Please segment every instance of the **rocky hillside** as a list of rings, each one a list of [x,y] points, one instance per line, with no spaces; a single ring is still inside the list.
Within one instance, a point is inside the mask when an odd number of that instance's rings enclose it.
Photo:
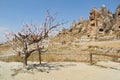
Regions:
[[[117,9],[116,7],[116,11],[117,12],[113,13],[104,6],[106,5],[102,5],[102,7],[101,8],[97,10],[97,9],[93,7],[90,12],[89,14],[89,18],[86,20],[85,20],[81,17],[78,22],[74,21],[73,21],[70,27],[68,28],[70,29],[64,29],[61,31],[59,33],[53,40],[59,42],[63,44],[65,43],[72,42],[76,40],[83,41],[100,41],[113,40],[120,39],[120,5],[118,5]]]
[[[103,5],[100,9],[92,8],[89,14],[89,18],[86,20],[85,20],[82,18],[79,19],[79,21],[73,21],[71,25],[68,29],[64,29],[61,31],[54,37],[50,40],[48,42],[48,49],[46,53],[47,54],[42,54],[42,57],[43,61],[84,61],[88,62],[89,60],[89,53],[91,52],[99,54],[102,53],[115,55],[119,55],[120,53],[120,16],[120,5],[116,8],[116,12],[114,13],[113,13],[104,6],[106,5]],[[2,43],[0,46],[0,53],[1,55],[5,54],[5,56],[8,52],[8,54],[13,53],[9,50],[11,50],[10,45],[9,47],[7,43],[3,45]],[[109,60],[116,61],[120,61],[119,59],[113,58],[95,56],[94,60],[97,61],[106,59]],[[34,59],[32,58],[31,58],[32,60]],[[38,56],[37,54],[36,56]],[[7,60],[9,60],[8,58]]]

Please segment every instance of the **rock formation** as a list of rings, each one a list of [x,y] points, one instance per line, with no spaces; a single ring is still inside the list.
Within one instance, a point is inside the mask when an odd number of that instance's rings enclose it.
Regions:
[[[92,36],[99,36],[99,34],[101,34],[105,35],[107,32],[109,35],[110,29],[111,31],[113,24],[113,19],[114,21],[113,16],[113,14],[108,10],[105,9],[107,8],[103,5],[99,10],[96,10],[94,7],[90,12],[89,19],[88,28],[90,32],[89,34]]]
[[[115,13],[112,13],[109,9],[108,11],[105,5],[104,6],[103,4],[101,8],[97,10],[97,9],[93,7],[90,12],[89,15],[89,16],[88,20],[84,20],[82,17],[77,21],[79,22],[73,21],[69,29],[64,30],[60,32],[60,35],[64,35],[61,33],[64,32],[71,35],[71,34],[75,37],[76,35],[78,39],[82,37],[83,38],[82,36],[86,36],[92,40],[96,40],[103,39],[100,37],[102,37],[106,38],[107,35],[107,39],[108,41],[109,39],[108,40],[109,36],[111,41],[111,39],[120,39],[120,4],[117,8]]]

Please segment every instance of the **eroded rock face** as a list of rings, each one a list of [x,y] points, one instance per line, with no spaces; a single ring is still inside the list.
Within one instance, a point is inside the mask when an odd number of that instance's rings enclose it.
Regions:
[[[81,17],[77,23],[74,21],[73,21],[69,30],[69,32],[73,32],[73,34],[75,34],[79,33],[83,30],[85,26],[85,22],[82,17]]]
[[[120,6],[119,4],[114,15],[114,23],[112,28],[113,32],[114,35],[115,33],[116,39],[120,39]]]
[[[119,31],[120,29],[120,5],[119,5],[116,10],[116,27]]]
[[[86,20],[85,20],[81,17],[78,21],[77,23],[77,21],[73,21],[69,29],[68,28],[65,32],[67,32],[68,36],[70,34],[76,35],[74,36],[79,35],[79,39],[80,38],[83,36],[87,36],[89,37],[93,40],[98,39],[98,41],[100,36],[100,39],[103,35],[103,37],[106,36],[111,36],[115,38],[116,39],[120,39],[120,4],[117,8],[115,13],[112,13],[109,9],[108,11],[105,5],[101,5],[103,6],[99,9],[97,9],[93,7],[90,12],[89,15],[88,19]],[[108,39],[106,40],[112,40],[110,39],[106,38]],[[64,30],[62,31],[64,34]]]
[[[89,18],[89,24],[88,22],[89,26],[87,26],[91,28],[91,32],[90,35],[92,36],[96,36],[100,34],[105,34],[110,32],[108,31],[112,29],[113,21],[113,17],[112,13],[108,10],[105,9],[107,8],[103,5],[99,10],[97,10],[94,8],[90,11]]]

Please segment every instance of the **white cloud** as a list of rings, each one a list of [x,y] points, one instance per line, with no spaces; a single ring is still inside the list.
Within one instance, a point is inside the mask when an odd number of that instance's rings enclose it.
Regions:
[[[10,30],[8,28],[4,27],[0,27],[0,32],[4,32]]]
[[[7,41],[6,40],[5,33],[9,31],[9,29],[5,27],[0,27],[0,43]]]

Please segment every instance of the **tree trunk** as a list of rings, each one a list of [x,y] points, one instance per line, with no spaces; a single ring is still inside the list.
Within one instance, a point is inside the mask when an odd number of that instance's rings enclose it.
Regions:
[[[27,65],[27,57],[25,56],[24,60],[24,64]]]
[[[24,41],[24,52],[25,56],[24,60],[24,64],[27,65],[27,59],[29,56],[27,51],[28,47],[26,41]]]
[[[24,64],[27,65],[27,61],[29,56],[31,55],[27,53],[26,52],[24,60]]]
[[[24,64],[27,65],[27,61],[28,57],[32,54],[31,53],[35,51],[36,50],[32,50],[28,52],[24,52],[25,54],[24,60]]]
[[[41,64],[41,53],[39,49],[39,64]]]

